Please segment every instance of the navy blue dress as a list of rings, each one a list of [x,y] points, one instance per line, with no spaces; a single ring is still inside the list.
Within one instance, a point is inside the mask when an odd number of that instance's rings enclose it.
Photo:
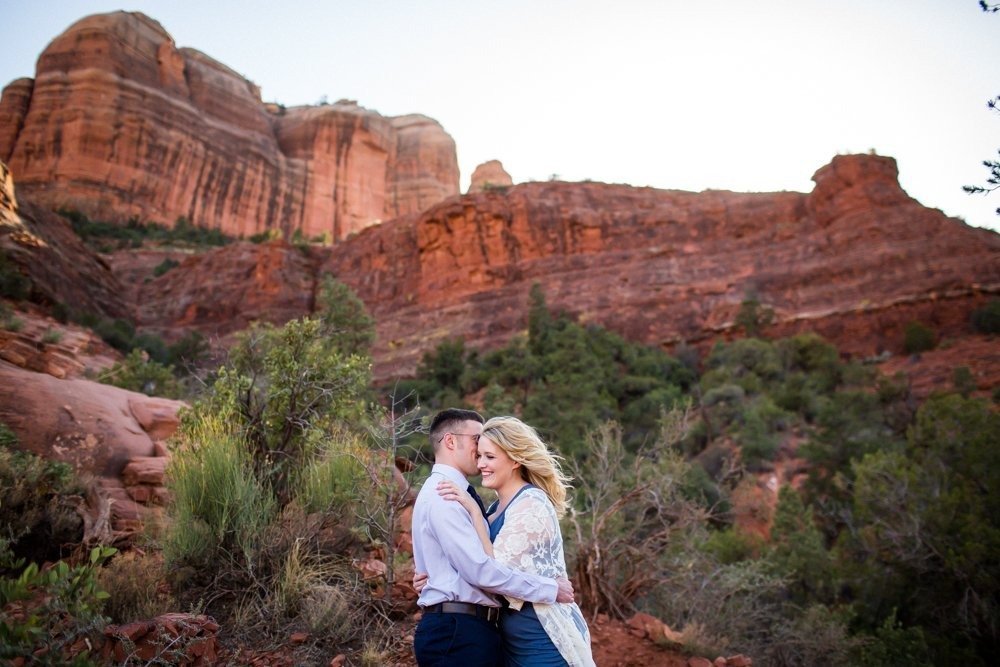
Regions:
[[[545,631],[539,620],[531,602],[524,602],[521,611],[511,610],[506,604],[502,597],[504,603],[500,624],[507,667],[566,667],[567,663],[563,658]],[[528,483],[518,491],[504,510],[494,517],[500,500],[495,501],[486,513],[489,523],[490,541],[494,542],[504,524],[506,511],[518,496],[526,489],[536,487]]]

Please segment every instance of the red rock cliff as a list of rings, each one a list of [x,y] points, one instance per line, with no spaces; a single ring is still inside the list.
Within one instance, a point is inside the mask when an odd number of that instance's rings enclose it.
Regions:
[[[961,336],[969,330],[969,312],[1000,291],[1000,235],[970,227],[908,197],[897,184],[895,160],[883,156],[839,156],[816,173],[813,193],[684,192],[591,183],[533,183],[448,199],[425,212],[375,226],[330,249],[314,252],[311,267],[277,255],[297,252],[282,246],[225,248],[187,262],[183,272],[171,272],[144,286],[143,324],[166,331],[178,326],[200,326],[205,333],[226,333],[233,329],[209,314],[249,300],[245,285],[228,285],[214,279],[223,266],[261,266],[260,282],[247,306],[254,313],[309,311],[306,301],[292,302],[279,286],[262,288],[290,269],[295,283],[328,270],[353,287],[376,317],[375,373],[380,378],[413,372],[421,354],[447,338],[459,337],[476,349],[500,345],[525,328],[529,287],[541,282],[551,306],[619,332],[631,339],[670,347],[683,341],[699,345],[736,334],[735,318],[742,301],[751,292],[776,312],[771,336],[812,329],[832,340],[845,352],[862,355],[901,350],[905,324],[918,319],[944,336]],[[185,302],[196,284],[203,315],[169,306]]]
[[[418,211],[458,192],[458,172],[454,141],[435,121],[421,116],[385,117],[349,102],[291,109],[262,104],[257,86],[196,49],[179,49],[159,23],[139,13],[116,12],[82,19],[54,40],[40,56],[35,79],[18,79],[5,88],[0,103],[0,156],[15,174],[22,195],[43,206],[70,206],[99,219],[124,220],[131,216],[171,224],[179,217],[235,235],[246,235],[270,228],[301,232],[308,237],[327,234],[336,240],[375,222]]]

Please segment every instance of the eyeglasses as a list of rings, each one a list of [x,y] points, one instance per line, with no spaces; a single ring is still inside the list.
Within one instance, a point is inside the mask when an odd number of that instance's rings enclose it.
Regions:
[[[462,436],[469,437],[473,438],[474,443],[478,444],[481,434],[470,434],[451,432],[449,432],[442,435],[439,441],[443,440],[444,436],[450,434],[454,436]]]

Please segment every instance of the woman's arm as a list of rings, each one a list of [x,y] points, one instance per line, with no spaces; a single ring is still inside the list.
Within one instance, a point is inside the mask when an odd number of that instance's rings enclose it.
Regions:
[[[480,519],[482,514],[478,504],[469,494],[449,480],[438,482],[437,488],[438,494],[447,500],[458,501],[470,515],[478,536],[486,553],[490,558],[494,557],[493,545],[490,539],[486,523]]]

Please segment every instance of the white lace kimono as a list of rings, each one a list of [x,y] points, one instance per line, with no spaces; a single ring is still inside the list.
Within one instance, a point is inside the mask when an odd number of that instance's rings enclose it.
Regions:
[[[496,559],[512,568],[551,578],[567,577],[561,532],[554,506],[542,490],[532,487],[521,492],[507,508],[504,523],[494,542],[494,554]],[[534,603],[534,609],[545,631],[565,660],[572,666],[594,666],[591,650],[591,635],[577,604],[550,604]],[[509,598],[511,608],[520,610],[524,601]]]

